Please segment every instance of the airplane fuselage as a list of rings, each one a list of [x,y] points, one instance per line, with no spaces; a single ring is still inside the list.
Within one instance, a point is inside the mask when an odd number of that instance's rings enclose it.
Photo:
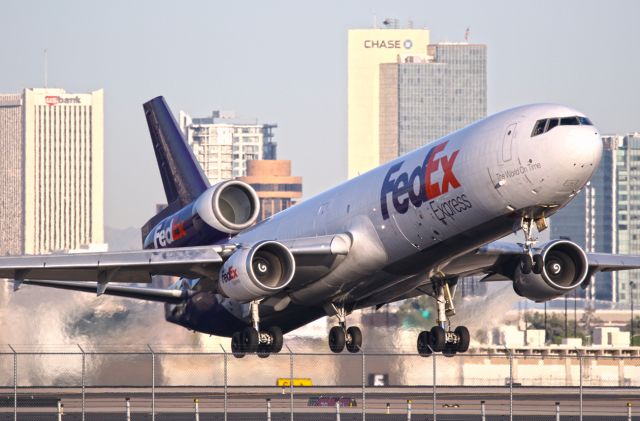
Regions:
[[[268,307],[261,310],[263,323],[278,325],[288,332],[325,314],[323,307],[328,303],[339,302],[352,309],[395,301],[403,298],[417,287],[438,276],[440,269],[455,257],[463,255],[519,229],[523,215],[534,220],[548,217],[565,205],[582,189],[597,168],[602,151],[599,133],[581,113],[563,106],[541,104],[515,108],[486,118],[292,207],[236,235],[231,241],[237,244],[249,244],[266,239],[280,240],[346,233],[351,237],[351,249],[345,259],[325,276],[311,281],[295,278],[287,290],[288,306],[277,311]],[[203,291],[193,294],[200,302],[167,306],[167,319],[199,331],[229,336],[248,320],[247,305],[234,302],[218,294]],[[539,120],[564,118],[546,132],[535,132]]]

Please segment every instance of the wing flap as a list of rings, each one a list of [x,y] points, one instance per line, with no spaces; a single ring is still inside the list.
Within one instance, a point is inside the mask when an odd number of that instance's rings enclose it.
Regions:
[[[105,288],[102,294],[116,296],[166,303],[179,303],[189,296],[186,290],[126,286],[109,284]],[[57,281],[23,281],[22,284],[41,286],[92,293],[95,293],[98,286],[97,282],[79,282]]]

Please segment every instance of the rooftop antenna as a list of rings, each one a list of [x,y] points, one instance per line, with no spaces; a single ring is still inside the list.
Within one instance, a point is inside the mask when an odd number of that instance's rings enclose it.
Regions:
[[[373,28],[376,29],[378,28],[377,20],[377,16],[374,12],[373,17]]]
[[[47,50],[45,47],[44,52],[44,86],[46,90],[48,87],[48,81],[47,58]]]
[[[468,26],[465,31],[465,35],[464,36],[465,42],[468,42],[470,34],[470,29]]]

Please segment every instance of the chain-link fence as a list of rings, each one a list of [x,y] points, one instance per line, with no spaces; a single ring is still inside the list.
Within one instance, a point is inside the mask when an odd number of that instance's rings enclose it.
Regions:
[[[264,358],[253,354],[238,359],[223,349],[207,352],[157,350],[150,346],[133,351],[89,349],[28,351],[9,346],[0,350],[0,420],[184,420],[401,420],[472,419],[495,420],[555,419],[629,420],[640,403],[640,356],[584,355],[578,351],[562,355],[516,354],[508,350],[498,353],[469,353],[448,357],[440,354],[424,357],[415,354],[379,353],[334,354],[293,352],[285,347],[281,353]]]

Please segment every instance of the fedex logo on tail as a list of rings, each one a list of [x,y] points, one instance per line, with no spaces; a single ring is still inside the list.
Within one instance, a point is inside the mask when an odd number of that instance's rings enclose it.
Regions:
[[[155,248],[160,248],[168,246],[187,235],[183,222],[176,223],[172,218],[169,223],[165,226],[161,226],[157,228],[154,234],[154,242]]]
[[[411,203],[417,208],[423,204],[461,186],[454,173],[453,167],[460,151],[456,150],[449,153],[444,153],[447,143],[446,141],[431,148],[424,159],[423,164],[414,168],[411,172],[402,172],[397,175],[405,161],[400,162],[390,167],[383,182],[380,197],[380,208],[384,220],[389,219],[388,199],[391,195],[391,202],[396,211],[402,214],[407,212]]]

